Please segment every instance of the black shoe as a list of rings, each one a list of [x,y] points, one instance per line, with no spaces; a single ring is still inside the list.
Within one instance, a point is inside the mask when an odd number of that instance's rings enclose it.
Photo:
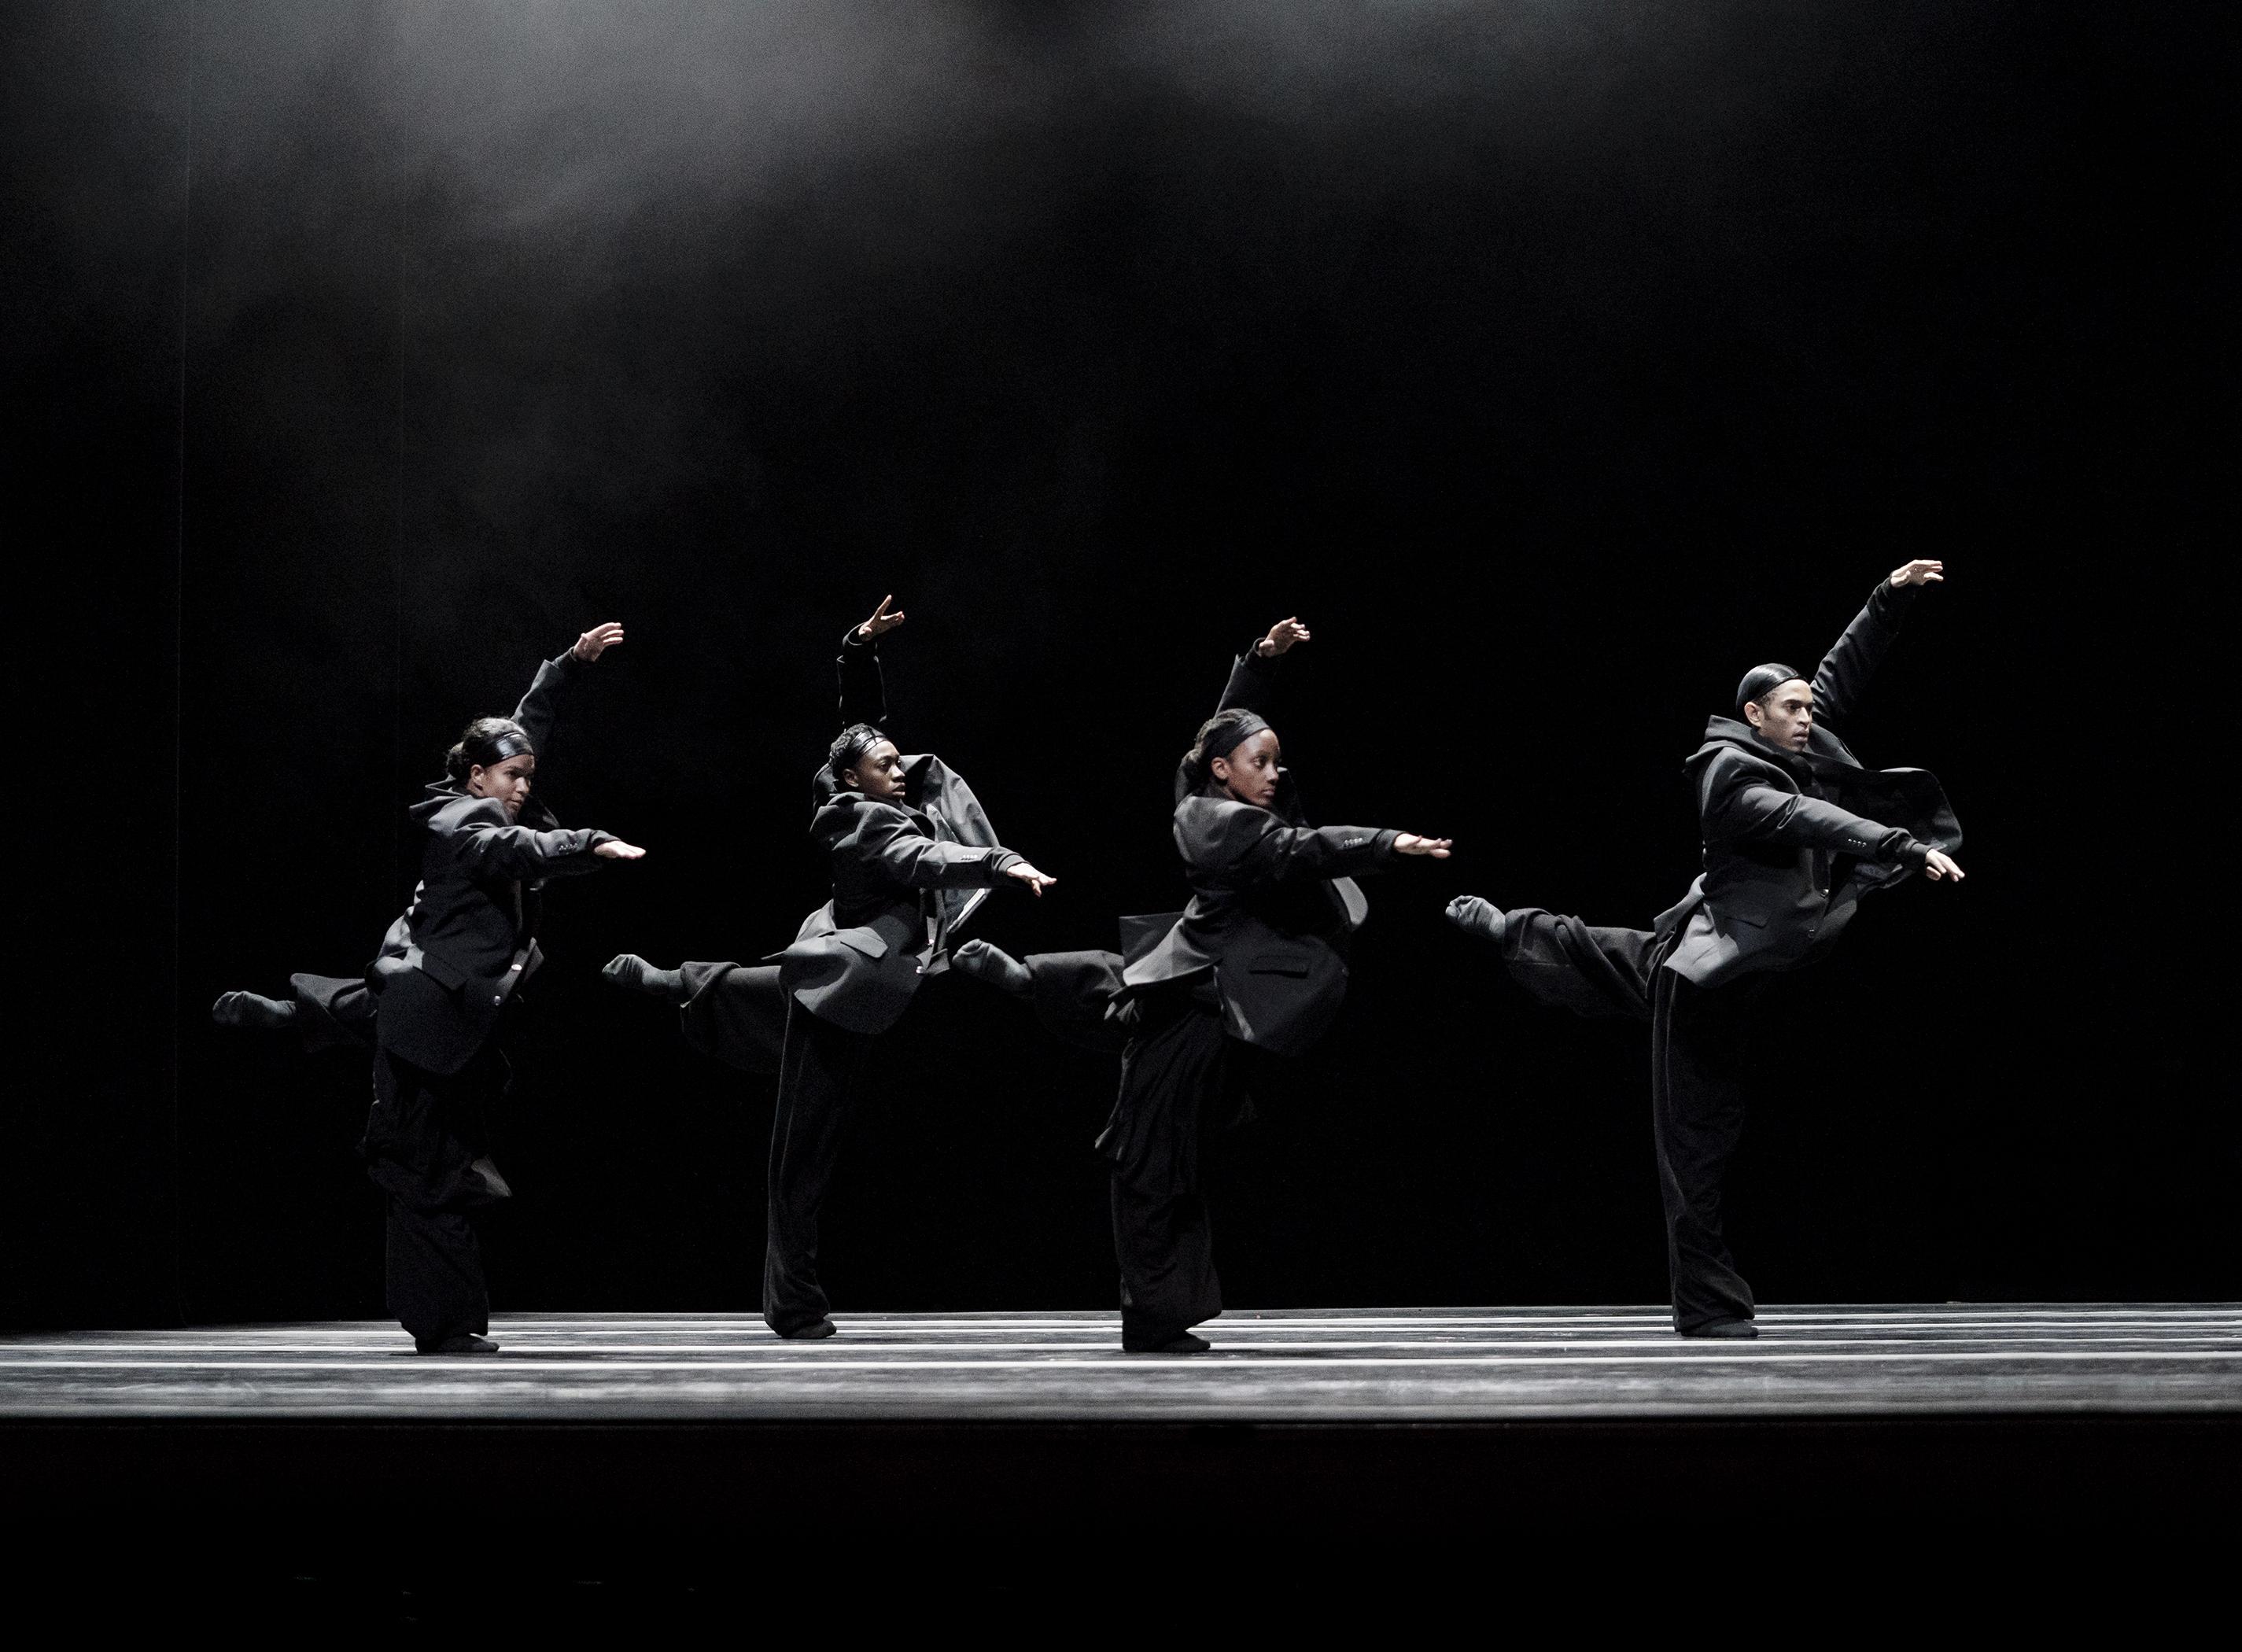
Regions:
[[[646,994],[673,1004],[682,1004],[688,997],[680,969],[660,970],[638,955],[624,954],[614,957],[601,970],[603,978],[614,986]]]
[[[1677,1328],[1680,1334],[1688,1337],[1736,1340],[1755,1339],[1759,1333],[1754,1322],[1750,1319],[1731,1318],[1716,1320],[1688,1328]]]
[[[1444,913],[1450,923],[1468,934],[1494,944],[1500,944],[1503,940],[1507,926],[1507,914],[1481,897],[1463,895],[1451,901]]]
[[[293,1024],[297,1009],[293,1002],[276,1000],[252,992],[236,991],[222,994],[212,1006],[212,1019],[218,1025],[253,1030],[279,1030]]]
[[[1124,1337],[1123,1347],[1125,1353],[1195,1354],[1209,1351],[1211,1344],[1207,1340],[1186,1332],[1167,1340],[1155,1343],[1133,1341]]]
[[[950,952],[951,965],[960,972],[983,982],[1017,997],[1029,997],[1033,992],[1033,978],[1030,971],[1015,958],[983,940],[973,939],[963,943]]]
[[[487,1337],[472,1333],[461,1333],[431,1345],[416,1345],[416,1352],[425,1355],[470,1355],[493,1354],[499,1351],[500,1345]]]
[[[777,1332],[784,1340],[819,1340],[836,1335],[837,1328],[829,1318],[823,1318],[811,1325],[796,1329]]]

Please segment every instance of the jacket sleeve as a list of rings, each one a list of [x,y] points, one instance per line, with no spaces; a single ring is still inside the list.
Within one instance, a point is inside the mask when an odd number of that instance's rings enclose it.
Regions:
[[[574,656],[573,648],[541,663],[532,682],[514,710],[514,720],[523,727],[540,762],[547,760],[560,701],[581,675],[584,666]]]
[[[1789,845],[1813,847],[1893,864],[1922,865],[1929,849],[1903,828],[1887,826],[1821,799],[1777,785],[1738,765],[1714,764],[1701,783],[1701,826],[1706,842],[1762,839]]]
[[[854,626],[845,633],[836,661],[842,729],[863,722],[885,729],[888,718],[877,641],[858,641]]]
[[[1901,620],[1917,588],[1894,588],[1888,579],[1880,579],[1863,608],[1817,667],[1813,683],[1816,719],[1836,729],[1849,719],[1863,701],[1869,682],[1897,633]]]
[[[1265,718],[1271,716],[1276,695],[1278,669],[1282,655],[1262,656],[1259,651],[1259,637],[1235,660],[1216,712],[1236,708],[1247,710]]]
[[[916,890],[991,887],[1024,857],[1003,847],[975,847],[938,841],[920,832],[905,815],[893,809],[876,807],[861,810],[850,830],[830,844],[834,853],[849,853],[889,882]]]
[[[447,848],[455,863],[471,877],[530,880],[589,873],[601,863],[594,852],[600,844],[614,840],[612,834],[590,828],[544,831],[514,824],[507,818],[502,806],[495,802],[463,815],[446,833]]]
[[[1237,887],[1309,879],[1332,879],[1379,870],[1393,858],[1397,829],[1348,826],[1291,827],[1269,810],[1238,804],[1188,822],[1179,816],[1175,834],[1189,870]]]

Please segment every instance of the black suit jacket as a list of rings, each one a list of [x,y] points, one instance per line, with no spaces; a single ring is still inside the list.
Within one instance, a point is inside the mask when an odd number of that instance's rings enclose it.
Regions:
[[[1312,828],[1304,823],[1292,776],[1284,770],[1271,809],[1238,802],[1211,785],[1195,789],[1187,767],[1178,765],[1171,830],[1194,895],[1183,914],[1123,918],[1123,995],[1212,979],[1218,991],[1228,1034],[1281,1055],[1301,1055],[1313,1045],[1344,999],[1347,978],[1345,952],[1368,906],[1352,875],[1381,869],[1393,856],[1394,830],[1346,826]],[[1265,658],[1252,646],[1236,661],[1217,710],[1240,708],[1269,716],[1279,657]]]
[[[850,1031],[873,1035],[885,1031],[903,1013],[923,978],[947,968],[947,950],[957,933],[997,880],[1022,858],[1002,845],[969,785],[936,756],[922,753],[904,757],[905,793],[901,805],[842,789],[823,766],[813,779],[812,840],[828,858],[834,898],[806,919],[793,944],[778,955],[782,984],[806,1011]],[[853,629],[844,638],[838,662],[842,725],[870,722],[890,733],[876,644],[857,642]]]
[[[1660,930],[1685,926],[1666,964],[1696,985],[1713,986],[1742,973],[1795,966],[1833,944],[1866,892],[1897,883],[1921,868],[1929,850],[1958,850],[1961,830],[1937,780],[1922,769],[1865,770],[1836,731],[1861,704],[1868,682],[1888,649],[1913,589],[1879,581],[1868,602],[1819,666],[1815,677],[1816,720],[1809,751],[1781,752],[1735,718],[1714,717],[1688,767],[1697,791],[1705,870],[1683,902],[1658,920]]]
[[[517,822],[497,800],[471,797],[449,781],[431,786],[410,814],[426,829],[420,882],[410,910],[392,930],[368,974],[380,992],[376,1038],[383,1050],[440,1074],[459,1071],[489,1036],[507,1004],[542,960],[534,938],[542,886],[547,877],[588,873],[601,863],[592,851],[612,835],[590,829],[562,829],[541,800],[533,796]],[[544,663],[516,712],[545,768],[560,690],[581,668],[570,654]]]

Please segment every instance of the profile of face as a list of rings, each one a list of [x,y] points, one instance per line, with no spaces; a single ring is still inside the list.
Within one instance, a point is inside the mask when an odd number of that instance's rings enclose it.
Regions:
[[[1813,689],[1808,682],[1795,679],[1779,685],[1759,702],[1748,702],[1744,708],[1746,717],[1760,738],[1782,751],[1802,752],[1808,749],[1813,725]]]
[[[876,801],[900,802],[903,800],[905,788],[903,758],[894,742],[883,738],[867,750],[855,766],[842,772],[843,785]]]
[[[1224,757],[1216,757],[1210,764],[1210,773],[1218,784],[1234,799],[1265,809],[1274,802],[1281,770],[1281,750],[1275,731],[1265,728],[1251,736]]]
[[[493,766],[471,765],[465,786],[470,796],[499,799],[511,818],[519,816],[531,793],[536,760],[534,754],[523,753],[505,759]]]

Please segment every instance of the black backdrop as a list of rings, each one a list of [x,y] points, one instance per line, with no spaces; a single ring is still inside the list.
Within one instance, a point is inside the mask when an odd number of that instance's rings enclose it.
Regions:
[[[1379,882],[1345,1024],[1228,1162],[1217,1219],[1230,1298],[1239,1304],[1654,1300],[1663,1290],[1641,1030],[1534,1011],[1437,920],[1458,890],[1641,923],[1685,888],[1695,853],[1680,762],[1747,663],[1814,656],[1897,560],[1946,557],[1852,741],[1870,762],[1933,768],[1963,816],[1970,883],[1876,902],[1820,980],[1788,1084],[1759,1108],[1734,1223],[1747,1268],[1768,1299],[2234,1296],[2236,1143],[2221,1052],[2231,977],[2207,607],[2232,540],[2231,246],[2212,124],[2232,80],[2223,10],[1978,3],[1167,6],[50,3],[3,18],[21,827],[5,1290],[15,1318],[88,1321],[379,1313],[379,1208],[350,1157],[364,1070],[209,1028],[215,993],[362,964],[413,878],[402,809],[467,715],[508,708],[539,659],[608,617],[631,635],[587,682],[540,781],[564,816],[648,845],[648,860],[558,890],[502,1156],[520,1193],[493,1247],[502,1307],[745,1308],[755,1299],[769,1090],[692,1056],[660,1010],[599,986],[601,961],[765,953],[822,894],[802,836],[840,632],[890,590],[912,617],[886,650],[899,724],[970,776],[1007,837],[1063,880],[1045,903],[997,897],[983,930],[1014,950],[1109,944],[1115,913],[1175,905],[1167,775],[1242,641],[1290,612],[1313,624],[1280,726],[1319,817],[1454,834],[1460,856]],[[831,1209],[829,1279],[843,1306],[1104,1306],[1112,1296],[1095,1133],[1113,1069],[1044,1044],[1017,1005],[942,981],[887,1044],[888,1083]]]

